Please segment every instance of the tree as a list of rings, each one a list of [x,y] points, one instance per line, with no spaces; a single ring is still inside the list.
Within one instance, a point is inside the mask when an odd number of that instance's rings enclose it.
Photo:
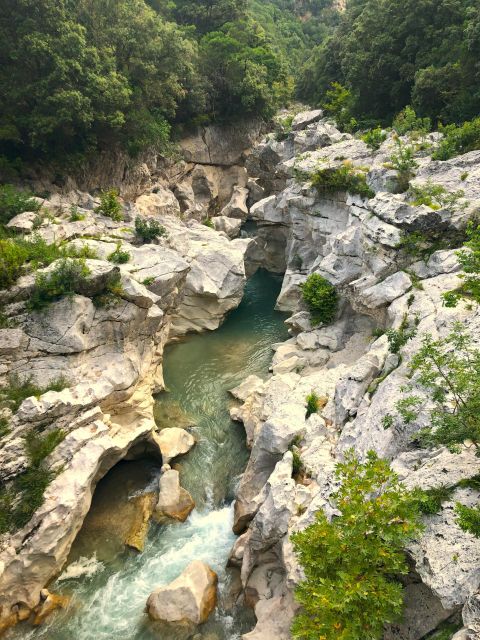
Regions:
[[[416,374],[415,381],[424,388],[433,407],[429,410],[430,426],[422,430],[416,436],[426,446],[445,446],[452,452],[459,452],[466,441],[475,448],[476,454],[480,457],[480,351],[473,346],[472,338],[460,322],[455,322],[452,327],[452,331],[445,339],[433,340],[431,335],[425,335],[421,348],[411,361],[410,367],[412,375]],[[397,402],[397,408],[404,421],[411,422],[417,417],[422,401],[419,396],[408,396]]]
[[[338,306],[338,295],[336,289],[330,282],[320,275],[315,273],[308,276],[306,282],[301,285],[302,295],[304,300],[308,306],[314,322],[328,324],[334,320]]]
[[[247,0],[176,0],[175,4],[174,15],[179,24],[195,25],[200,34],[204,34],[210,31],[215,31],[220,28],[226,23],[235,21],[246,16]]]
[[[330,522],[323,511],[318,511],[315,523],[304,530],[290,536],[306,578],[297,586],[296,597],[302,608],[295,618],[292,628],[293,637],[304,640],[376,640],[382,636],[384,624],[394,622],[401,614],[403,603],[403,587],[394,577],[409,573],[403,549],[405,545],[420,529],[416,495],[405,489],[385,460],[379,459],[374,452],[369,452],[365,464],[361,463],[352,451],[348,451],[343,462],[336,466],[336,477],[342,484],[331,497],[339,513]]]

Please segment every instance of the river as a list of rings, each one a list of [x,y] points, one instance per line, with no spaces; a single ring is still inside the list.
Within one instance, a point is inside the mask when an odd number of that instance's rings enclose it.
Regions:
[[[217,331],[189,336],[165,348],[164,369],[167,391],[156,397],[155,416],[160,427],[189,426],[198,443],[178,464],[182,484],[194,498],[196,507],[185,523],[165,526],[151,524],[144,551],[140,553],[127,549],[123,543],[124,531],[132,512],[132,498],[158,486],[159,464],[152,460],[123,462],[115,466],[99,484],[95,492],[90,511],[74,544],[63,572],[49,588],[53,592],[71,596],[68,608],[54,615],[41,627],[19,626],[7,633],[7,639],[26,638],[56,640],[168,640],[149,620],[144,611],[147,597],[154,588],[172,581],[195,558],[206,562],[219,574],[219,605],[200,631],[205,640],[236,640],[254,625],[252,611],[233,605],[231,596],[233,577],[225,564],[235,539],[232,530],[234,491],[248,458],[243,427],[230,420],[228,410],[232,401],[227,392],[251,374],[266,376],[272,355],[271,344],[287,339],[285,315],[273,310],[281,285],[281,278],[260,270],[248,281],[242,302]]]

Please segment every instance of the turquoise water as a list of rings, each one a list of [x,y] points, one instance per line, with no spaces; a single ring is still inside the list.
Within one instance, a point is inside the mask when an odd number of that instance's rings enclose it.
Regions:
[[[235,538],[231,530],[233,515],[232,501],[235,487],[248,459],[243,427],[230,420],[228,410],[231,400],[227,392],[251,374],[266,375],[272,354],[271,344],[286,339],[285,315],[274,311],[274,304],[282,283],[278,277],[259,271],[248,282],[242,303],[217,331],[191,336],[166,348],[164,362],[165,381],[169,391],[157,396],[156,417],[160,427],[191,425],[198,442],[190,453],[178,462],[182,484],[194,497],[196,508],[185,523],[166,526],[151,525],[143,554],[124,549],[122,527],[132,510],[131,498],[151,490],[158,484],[158,465],[152,461],[125,462],[116,466],[98,485],[90,512],[74,545],[64,572],[50,588],[54,592],[70,595],[72,599],[67,610],[54,615],[42,627],[35,629],[25,625],[10,632],[6,637],[57,640],[170,640],[171,636],[152,625],[144,612],[147,597],[154,588],[172,581],[194,558],[206,561],[219,575],[219,606],[200,631],[209,640],[236,640],[253,626],[252,612],[235,606],[231,597],[234,575],[225,568],[228,555]]]

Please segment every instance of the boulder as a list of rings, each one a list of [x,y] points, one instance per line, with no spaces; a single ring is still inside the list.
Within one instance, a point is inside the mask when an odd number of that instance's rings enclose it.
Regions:
[[[163,523],[173,520],[184,522],[193,509],[195,504],[190,494],[180,486],[179,474],[178,470],[170,469],[160,475],[159,486],[160,490],[157,504],[155,510],[155,518],[158,522]]]
[[[301,112],[296,115],[293,120],[292,125],[292,131],[298,131],[304,129],[309,125],[318,121],[323,117],[323,111],[320,109],[314,110]]]
[[[180,214],[180,205],[174,194],[167,188],[159,186],[154,192],[142,195],[136,200],[135,205],[141,216],[146,217],[155,217],[169,215],[174,215],[176,216]]]
[[[213,224],[216,231],[225,233],[229,238],[234,238],[239,235],[242,223],[241,219],[232,217],[228,217],[224,215],[211,218]]]
[[[34,227],[35,223],[38,218],[38,212],[32,212],[28,211],[19,214],[15,216],[8,222],[6,226],[14,231],[21,233],[28,233],[32,231]]]
[[[164,463],[168,463],[177,456],[186,454],[195,444],[195,439],[189,432],[184,429],[177,427],[168,427],[153,435],[155,441],[159,447],[162,454],[162,459]]]
[[[247,188],[238,186],[235,186],[230,201],[221,211],[220,215],[230,218],[236,218],[245,221],[248,215],[247,199],[249,192]]]
[[[151,619],[168,623],[179,623],[190,622],[196,625],[204,623],[215,608],[217,596],[217,585],[218,579],[216,574],[206,563],[199,561],[192,561],[175,581],[165,586],[161,586],[151,593],[147,601],[147,612]]]

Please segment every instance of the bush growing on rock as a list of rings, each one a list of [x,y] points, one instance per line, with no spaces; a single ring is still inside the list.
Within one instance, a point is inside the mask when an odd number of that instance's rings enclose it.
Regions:
[[[317,513],[316,522],[301,532],[292,534],[291,539],[306,576],[297,588],[296,597],[302,608],[295,618],[292,628],[293,637],[303,640],[376,640],[382,637],[385,624],[393,622],[400,617],[403,605],[403,586],[393,577],[409,573],[404,552],[405,544],[420,530],[418,510],[415,494],[406,490],[385,460],[379,459],[374,452],[369,452],[365,464],[361,463],[352,451],[348,451],[344,463],[337,464],[336,475],[342,486],[331,497],[340,515],[329,521],[323,510]]]
[[[396,133],[400,136],[413,132],[425,135],[431,130],[431,122],[429,118],[419,118],[413,108],[408,104],[395,118],[392,124],[392,127]]]
[[[312,184],[320,193],[327,194],[340,192],[344,191],[353,194],[359,195],[364,198],[371,198],[375,195],[366,182],[366,176],[364,172],[348,164],[345,164],[340,167],[320,169],[314,172],[310,178]]]
[[[377,127],[370,130],[361,136],[361,139],[366,143],[368,147],[375,151],[379,149],[381,145],[386,139],[387,135],[385,131],[381,127]]]
[[[396,148],[397,149],[390,157],[390,162],[386,164],[387,167],[397,171],[397,175],[399,187],[402,191],[406,191],[408,189],[410,180],[414,177],[416,168],[418,167],[418,163],[415,160],[415,154],[416,150],[415,146],[404,143],[398,136],[395,140]]]
[[[473,507],[469,507],[457,502],[455,508],[457,516],[457,522],[461,529],[476,536],[474,537],[480,538],[480,505]]]
[[[440,128],[444,136],[435,152],[432,155],[432,159],[444,161],[458,155],[466,153],[480,148],[480,116],[472,120],[464,122],[460,127],[452,124]]]
[[[475,302],[480,304],[480,223],[476,220],[472,220],[469,224],[466,231],[468,240],[465,244],[465,248],[459,251],[457,254],[461,266],[466,275],[462,274],[460,277],[464,280],[457,290],[448,292],[443,295],[446,307],[455,307],[462,296],[473,299]]]
[[[165,228],[161,225],[154,219],[144,219],[136,216],[135,223],[135,230],[138,237],[145,243],[149,243],[158,238],[164,236],[166,232]]]
[[[472,338],[461,323],[455,322],[448,336],[444,339],[434,340],[431,335],[426,335],[419,351],[411,360],[410,369],[412,375],[416,374],[415,382],[421,385],[427,393],[433,408],[429,410],[430,426],[419,432],[416,436],[423,445],[433,447],[445,445],[452,453],[459,452],[464,443],[468,442],[475,448],[477,456],[480,456],[480,350],[474,347]],[[410,422],[417,417],[422,401],[416,396],[406,396],[397,403],[397,409],[405,422]],[[407,415],[404,409],[405,403],[410,400]]]
[[[466,202],[462,205],[458,201],[466,195],[463,190],[452,192],[447,191],[442,185],[433,183],[430,180],[422,185],[411,185],[409,189],[409,195],[412,199],[411,204],[415,206],[425,205],[435,210],[443,208],[456,209],[461,206],[466,206]]]
[[[311,274],[301,286],[303,298],[308,306],[313,319],[315,323],[329,324],[334,320],[338,306],[338,295],[334,286],[327,280],[318,274]]]
[[[119,222],[123,220],[122,208],[119,199],[119,195],[117,189],[111,189],[101,193],[100,198],[100,205],[95,208],[95,212],[108,217],[117,222]]]
[[[41,205],[33,198],[31,193],[22,191],[20,191],[10,184],[0,185],[0,224],[5,225],[15,216],[26,211],[36,212],[39,211]]]
[[[32,310],[39,310],[47,306],[54,301],[59,299],[64,296],[71,296],[78,292],[78,290],[85,287],[86,279],[90,272],[83,259],[62,258],[50,273],[38,273],[35,280],[35,285],[28,303],[28,308]]]
[[[116,248],[108,257],[109,261],[115,264],[123,264],[128,263],[131,257],[130,253],[126,250],[123,250],[122,247],[121,242],[117,242]]]
[[[6,406],[14,412],[16,412],[21,404],[26,398],[34,396],[37,397],[49,391],[60,391],[69,386],[69,382],[64,376],[60,376],[44,386],[39,385],[33,382],[31,377],[22,379],[16,374],[11,374],[8,379],[6,386],[0,389],[0,406]]]

